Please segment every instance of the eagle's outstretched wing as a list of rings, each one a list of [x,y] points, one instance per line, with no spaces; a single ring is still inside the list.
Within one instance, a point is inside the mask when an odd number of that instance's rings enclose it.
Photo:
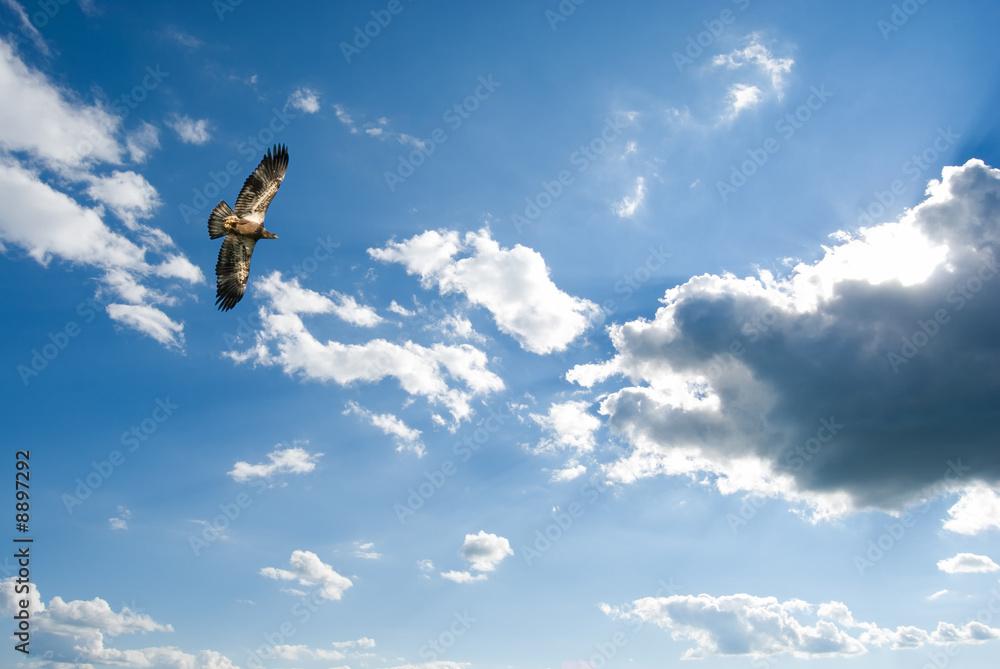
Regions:
[[[233,308],[243,296],[246,288],[251,259],[256,240],[245,236],[230,234],[224,239],[219,254],[216,268],[217,280],[217,297],[216,304],[221,311],[227,311]]]
[[[253,173],[247,178],[235,203],[234,210],[237,216],[256,222],[262,222],[268,207],[283,180],[288,164],[288,154],[286,146],[278,144],[273,149],[269,149]]]

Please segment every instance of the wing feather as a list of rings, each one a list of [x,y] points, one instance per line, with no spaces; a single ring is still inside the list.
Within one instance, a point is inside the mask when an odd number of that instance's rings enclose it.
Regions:
[[[216,304],[221,311],[227,311],[233,308],[243,296],[246,288],[251,259],[256,240],[252,238],[231,234],[223,241],[219,254],[216,268],[217,280],[217,297]]]
[[[288,155],[287,148],[280,144],[269,149],[255,170],[246,180],[236,201],[234,208],[236,215],[259,223],[263,221],[267,208],[278,190],[286,172],[288,163]]]

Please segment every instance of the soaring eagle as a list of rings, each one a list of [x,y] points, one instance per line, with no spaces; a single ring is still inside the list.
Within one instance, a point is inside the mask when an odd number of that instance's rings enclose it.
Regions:
[[[225,201],[221,201],[211,213],[208,223],[208,229],[211,240],[225,236],[217,261],[217,297],[216,304],[221,311],[227,311],[233,308],[242,298],[246,288],[252,254],[257,240],[279,238],[262,226],[265,214],[283,179],[288,165],[288,154],[285,146],[279,144],[269,149],[255,170],[246,180],[235,203],[235,212]]]

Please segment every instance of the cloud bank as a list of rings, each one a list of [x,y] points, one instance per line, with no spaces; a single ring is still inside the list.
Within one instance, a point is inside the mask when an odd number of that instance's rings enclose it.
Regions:
[[[800,263],[784,278],[762,270],[756,277],[738,278],[731,274],[698,276],[666,292],[655,315],[610,327],[615,353],[609,360],[573,367],[566,376],[573,383],[607,390],[599,407],[612,433],[629,445],[629,454],[605,466],[606,477],[621,484],[656,475],[683,475],[711,482],[725,493],[750,492],[802,502],[816,518],[864,507],[898,510],[946,490],[974,489],[993,496],[1000,478],[1000,423],[996,420],[1000,397],[1000,282],[996,279],[1000,230],[1000,172],[974,159],[962,166],[945,168],[941,180],[929,182],[925,200],[897,221],[833,235],[838,240],[813,264]],[[949,529],[990,526],[990,521],[956,507]]]

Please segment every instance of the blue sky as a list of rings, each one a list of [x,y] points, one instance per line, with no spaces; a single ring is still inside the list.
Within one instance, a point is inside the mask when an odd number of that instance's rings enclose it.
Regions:
[[[283,3],[225,0],[137,7],[132,2],[0,2],[0,276],[6,284],[2,387],[11,500],[16,450],[30,450],[30,655],[6,643],[3,662],[21,667],[400,669],[615,667],[985,667],[1000,645],[1000,348],[1000,173],[995,2],[731,2]],[[258,243],[245,298],[229,313],[215,310],[213,268],[220,244],[205,229],[217,201],[233,203],[245,178],[274,143],[288,145],[289,169],[265,222],[281,240]],[[20,605],[15,558],[0,563],[0,605],[10,633]]]

